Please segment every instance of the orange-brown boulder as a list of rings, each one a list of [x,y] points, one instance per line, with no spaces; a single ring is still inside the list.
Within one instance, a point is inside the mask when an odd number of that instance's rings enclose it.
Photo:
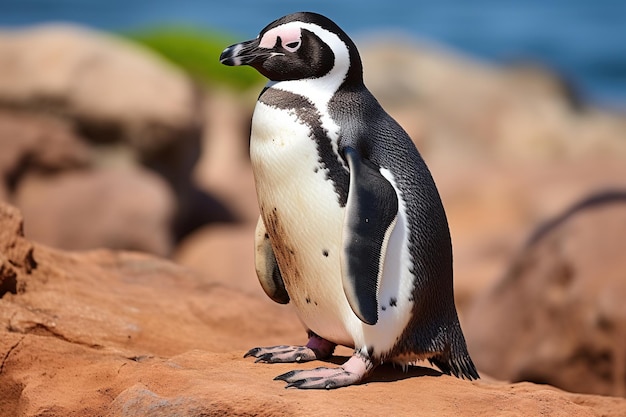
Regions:
[[[623,253],[626,246],[626,192],[616,191],[597,194],[577,204],[538,230],[513,262],[507,274],[489,291],[480,297],[468,317],[468,342],[478,367],[497,378],[514,381],[530,381],[549,384],[571,391],[626,397],[626,258]]]

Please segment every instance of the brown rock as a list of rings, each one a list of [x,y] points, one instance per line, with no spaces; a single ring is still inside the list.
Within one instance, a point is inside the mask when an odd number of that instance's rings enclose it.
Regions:
[[[575,206],[538,231],[510,267],[508,274],[487,293],[478,300],[468,319],[468,342],[478,367],[495,377],[515,381],[531,381],[550,384],[571,391],[620,396],[626,396],[626,312],[623,301],[626,297],[624,273],[626,265],[623,249],[626,245],[626,192],[600,194]]]
[[[5,205],[0,205],[1,252],[19,271],[17,294],[5,293],[0,300],[0,415],[38,416],[99,415],[113,416],[294,415],[415,415],[416,409],[423,415],[454,415],[473,416],[492,415],[619,416],[626,412],[626,400],[567,393],[548,387],[525,384],[508,385],[488,380],[469,382],[446,376],[428,368],[412,367],[406,373],[388,366],[380,367],[366,384],[333,391],[311,392],[284,389],[282,383],[270,381],[274,376],[294,368],[293,364],[263,365],[241,357],[250,346],[305,342],[304,332],[291,309],[207,280],[189,270],[150,256],[133,253],[98,251],[79,254],[56,251],[40,245],[31,245],[36,266],[26,273],[27,267],[20,264],[29,247],[6,252],[17,240],[29,245],[19,234],[20,214]],[[305,369],[319,366],[319,362],[297,365]],[[418,403],[414,401],[416,392],[420,393]]]
[[[200,188],[222,200],[234,213],[240,220],[256,223],[259,213],[249,154],[249,138],[253,101],[246,105],[243,99],[226,92],[217,92],[206,97],[205,112],[206,127],[203,134],[202,145],[202,153],[194,169],[193,178]]]
[[[172,356],[194,349],[218,352],[248,349],[250,340],[269,345],[291,340],[289,334],[304,337],[304,332],[295,318],[285,314],[285,309],[204,280],[192,272],[165,261],[143,255],[102,251],[80,254],[66,254],[35,245],[33,254],[37,267],[25,276],[28,266],[22,262],[32,246],[20,234],[21,222],[16,209],[0,204],[1,254],[19,273],[16,294],[6,293],[0,300],[0,359],[0,415],[39,415],[44,410],[59,416],[75,412],[81,415],[95,415],[106,408],[119,393],[139,382],[142,377],[137,375],[114,382],[122,367],[155,356]],[[31,247],[17,250],[17,242],[27,242]],[[166,380],[160,379],[161,386],[172,386]],[[145,369],[154,369],[151,362]]]
[[[86,167],[91,161],[91,154],[89,149],[83,141],[74,133],[70,124],[60,119],[45,115],[5,110],[0,110],[0,165],[0,189],[5,189],[5,198],[18,187],[21,179],[29,172],[46,173],[52,173]],[[0,201],[2,196],[0,191]]]
[[[15,196],[15,202],[22,210],[27,221],[26,235],[33,240],[60,248],[76,250],[94,248],[132,249],[163,255],[169,254],[173,246],[172,221],[175,203],[172,193],[163,180],[144,168],[114,170],[108,169],[78,171],[49,176],[30,176],[24,179]]]
[[[67,119],[80,135],[91,144],[95,162],[99,166],[134,167],[140,164],[155,171],[165,178],[174,192],[178,203],[173,224],[175,238],[179,239],[198,227],[213,221],[229,221],[235,219],[232,210],[215,197],[201,190],[192,179],[192,172],[201,152],[201,139],[204,121],[202,92],[183,71],[146,49],[121,38],[76,26],[58,25],[45,25],[25,29],[0,31],[0,105],[32,111],[44,111],[57,117]],[[0,190],[0,195],[8,193]]]
[[[500,277],[504,274],[531,231],[546,219],[556,216],[568,207],[596,190],[626,188],[626,162],[617,158],[589,158],[573,161],[533,162],[511,161],[462,161],[439,158],[430,161],[430,166],[440,191],[447,214],[453,242],[455,271],[455,292],[461,316],[465,314],[477,295],[486,290]]]
[[[168,183],[178,202],[171,227],[174,238],[178,240],[198,227],[213,221],[231,221],[234,217],[230,209],[217,198],[200,189],[192,180],[191,176],[200,152],[203,124],[202,93],[182,71],[146,49],[111,35],[75,26],[47,25],[25,29],[0,31],[0,106],[20,109],[25,113],[44,113],[61,119],[91,145],[90,151],[94,156],[91,165],[111,167],[117,169],[142,165],[159,173]],[[21,175],[26,168],[25,159],[7,153],[6,158],[14,168],[9,173],[11,183],[15,172]],[[11,199],[15,186],[12,182],[9,187],[0,185],[0,197]],[[42,148],[61,149],[64,153],[66,148],[43,145]],[[48,143],[45,131],[39,142]],[[157,253],[165,253],[162,244]],[[20,122],[28,124],[28,117]]]
[[[543,160],[566,159],[591,156],[626,155],[626,141],[622,140],[626,125],[624,114],[613,114],[582,105],[558,75],[541,68],[528,66],[504,68],[488,64],[433,45],[398,39],[385,39],[374,42],[365,42],[361,49],[366,83],[385,108],[398,119],[426,155],[441,153],[466,157],[482,155],[510,160]]]
[[[38,266],[33,256],[33,245],[23,237],[23,222],[22,217],[18,210],[13,207],[0,202],[0,298],[9,293],[17,294],[18,288],[18,281],[24,282],[24,274],[29,274]]]
[[[198,110],[195,93],[187,77],[178,69],[144,49],[113,36],[76,26],[47,25],[25,29],[0,31],[0,102],[16,106],[45,109],[59,115],[69,115],[91,137],[106,141],[121,139],[130,143],[142,153],[161,149],[196,125]]]
[[[254,224],[248,223],[241,225],[219,225],[205,226],[189,236],[178,245],[172,257],[175,262],[200,272],[208,277],[213,281],[227,284],[249,294],[255,294],[265,297],[257,278],[254,263]]]

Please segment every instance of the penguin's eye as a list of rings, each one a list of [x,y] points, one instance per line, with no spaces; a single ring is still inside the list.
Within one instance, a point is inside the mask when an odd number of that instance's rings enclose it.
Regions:
[[[295,52],[300,46],[301,45],[301,41],[300,40],[296,41],[290,42],[284,45],[284,47],[287,51],[291,52]]]

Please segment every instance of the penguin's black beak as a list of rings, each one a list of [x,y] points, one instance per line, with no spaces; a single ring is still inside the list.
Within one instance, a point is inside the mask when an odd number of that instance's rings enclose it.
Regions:
[[[220,56],[220,62],[225,65],[232,66],[249,65],[253,65],[271,56],[271,50],[259,47],[259,38],[235,44],[230,46],[223,51]]]

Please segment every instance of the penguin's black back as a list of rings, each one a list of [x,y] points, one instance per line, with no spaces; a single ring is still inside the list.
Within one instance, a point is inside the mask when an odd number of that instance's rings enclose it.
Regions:
[[[440,352],[430,360],[445,373],[476,380],[478,375],[468,353],[455,308],[453,286],[452,247],[446,215],[438,192],[430,172],[410,137],[394,119],[386,113],[375,98],[363,84],[343,84],[327,105],[331,116],[341,128],[340,148],[348,146],[358,149],[363,156],[379,166],[391,171],[406,207],[407,220],[409,224],[409,249],[413,263],[412,273],[416,278],[411,300],[415,306],[411,320],[389,357],[407,354]]]

